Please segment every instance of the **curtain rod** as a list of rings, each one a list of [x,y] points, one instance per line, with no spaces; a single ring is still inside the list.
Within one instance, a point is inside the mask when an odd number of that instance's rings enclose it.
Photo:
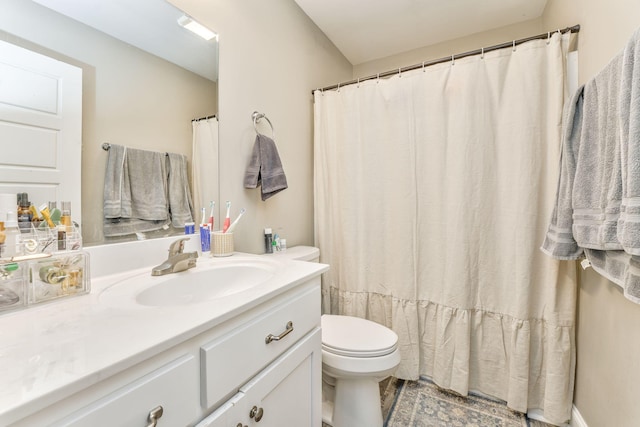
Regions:
[[[312,90],[312,94],[317,90],[323,91],[337,89],[344,86],[360,83],[364,81],[376,79],[383,77],[387,77],[405,72],[459,59],[509,47],[514,47],[518,45],[529,41],[549,38],[553,34],[557,32],[562,34],[567,33],[577,33],[580,29],[580,24],[567,28],[520,39],[507,42],[454,55],[420,63],[376,74],[321,88]]]
[[[192,122],[197,121],[207,120],[212,118],[216,118],[216,114],[202,117],[196,119],[192,119]]]

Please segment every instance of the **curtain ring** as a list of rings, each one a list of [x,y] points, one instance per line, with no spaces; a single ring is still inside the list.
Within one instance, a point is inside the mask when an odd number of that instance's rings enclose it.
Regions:
[[[340,90],[340,83],[338,83],[337,86],[337,91],[339,94]]]
[[[401,68],[398,69],[398,75],[400,79],[402,76]]]
[[[376,81],[377,79],[376,83],[379,83],[380,73],[377,73],[377,78]]]
[[[482,46],[481,51],[481,59],[484,59],[484,49]]]
[[[423,61],[422,64],[422,71],[425,72],[425,61]]]
[[[455,65],[455,55],[452,55],[451,58],[451,65]]]
[[[550,32],[548,32],[548,35],[546,44],[549,45],[550,43]]]
[[[517,41],[513,40],[513,52],[517,51],[516,50],[516,42]]]

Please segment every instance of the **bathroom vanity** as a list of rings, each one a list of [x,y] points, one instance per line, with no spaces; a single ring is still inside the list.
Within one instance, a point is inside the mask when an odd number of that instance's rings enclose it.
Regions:
[[[237,253],[227,258],[212,258],[207,254],[199,258],[197,268],[160,277],[150,277],[150,267],[94,278],[90,294],[0,316],[0,425],[33,426],[213,426],[321,426],[320,274],[328,269],[327,265]]]

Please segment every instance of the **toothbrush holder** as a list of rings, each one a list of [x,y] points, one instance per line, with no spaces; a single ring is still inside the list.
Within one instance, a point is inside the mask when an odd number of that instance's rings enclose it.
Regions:
[[[216,257],[223,257],[232,255],[234,251],[234,246],[233,233],[225,233],[217,231],[212,233],[211,246],[211,254]]]

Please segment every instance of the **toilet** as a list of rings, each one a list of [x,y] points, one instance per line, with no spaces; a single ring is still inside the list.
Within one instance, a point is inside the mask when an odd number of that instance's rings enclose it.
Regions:
[[[394,332],[382,325],[365,319],[349,316],[324,314],[321,319],[322,338],[323,402],[323,422],[334,427],[382,427],[383,423],[379,387],[379,382],[392,374],[400,363],[400,354],[397,347],[398,337]],[[314,262],[319,262],[319,249],[314,247],[298,246],[290,248],[285,252],[275,256],[286,256],[293,259]]]

